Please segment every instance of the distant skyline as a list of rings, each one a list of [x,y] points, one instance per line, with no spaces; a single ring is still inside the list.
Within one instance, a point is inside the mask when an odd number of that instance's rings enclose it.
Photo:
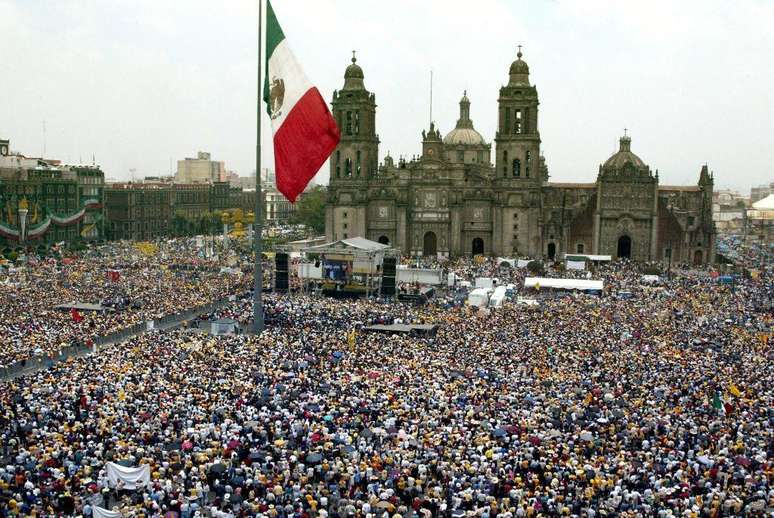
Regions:
[[[749,195],[749,187],[774,181],[774,69],[770,64],[774,49],[774,2],[763,0],[705,0],[622,2],[612,0],[450,1],[277,0],[272,3],[291,48],[327,102],[341,85],[354,48],[364,72],[366,87],[376,94],[380,160],[389,152],[395,158],[420,154],[421,131],[430,125],[429,78],[433,70],[433,119],[443,134],[454,128],[462,90],[467,90],[476,129],[493,144],[497,112],[496,98],[520,43],[539,93],[542,146],[552,181],[594,182],[599,165],[613,153],[626,127],[632,139],[632,150],[660,175],[662,184],[695,184],[705,162],[715,174],[716,189],[733,188]],[[12,149],[31,156],[42,155],[44,120],[46,157],[91,164],[92,154],[108,176],[120,179],[173,173],[178,160],[205,150],[243,177],[254,171],[257,44],[257,0],[204,1],[122,0],[55,2],[44,0],[0,0],[0,44],[3,49],[3,78],[0,82],[0,138],[10,138]],[[262,105],[263,167],[273,167],[270,127]],[[327,183],[327,163],[315,181]]]

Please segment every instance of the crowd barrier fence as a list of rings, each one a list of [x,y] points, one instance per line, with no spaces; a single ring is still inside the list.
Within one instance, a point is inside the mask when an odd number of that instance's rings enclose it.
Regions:
[[[50,356],[35,356],[15,363],[5,367],[0,367],[0,380],[10,379],[24,373],[29,373],[48,368],[55,364],[69,359],[83,356],[107,346],[119,343],[152,329],[166,330],[176,327],[199,316],[209,314],[228,305],[236,297],[232,295],[207,304],[203,304],[181,312],[170,314],[154,320],[141,322],[102,336],[92,338],[89,345],[81,343],[71,346],[62,348],[59,354]],[[235,299],[243,297],[247,294],[238,294]]]

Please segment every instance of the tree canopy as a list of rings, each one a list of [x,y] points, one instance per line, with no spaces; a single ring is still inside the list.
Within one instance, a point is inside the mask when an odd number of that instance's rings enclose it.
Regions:
[[[313,229],[317,234],[322,234],[325,230],[325,210],[327,195],[327,188],[323,186],[314,186],[302,195],[295,205],[295,210],[290,219],[291,224],[302,224],[309,228]]]

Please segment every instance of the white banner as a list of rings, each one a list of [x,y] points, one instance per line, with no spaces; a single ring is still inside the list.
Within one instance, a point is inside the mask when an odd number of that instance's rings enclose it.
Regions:
[[[585,270],[585,261],[576,261],[568,260],[567,263],[567,269],[570,270]]]
[[[145,465],[138,467],[126,467],[108,461],[106,465],[108,479],[110,483],[111,487],[115,487],[119,480],[123,481],[125,489],[133,490],[138,487],[147,486],[150,482],[150,465]]]
[[[519,259],[517,262],[517,267],[520,268],[525,268],[529,262],[528,260],[523,259]]]
[[[92,513],[93,518],[121,518],[121,513],[119,512],[109,510],[102,508],[98,506],[93,506]]]

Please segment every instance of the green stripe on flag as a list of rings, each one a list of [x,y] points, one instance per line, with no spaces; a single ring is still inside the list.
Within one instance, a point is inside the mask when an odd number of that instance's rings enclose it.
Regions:
[[[275,49],[285,38],[284,34],[277,20],[276,16],[269,0],[267,0],[266,19],[266,34],[265,57],[266,55],[263,94],[263,98],[266,104],[266,110],[270,115],[269,100],[269,61]]]

